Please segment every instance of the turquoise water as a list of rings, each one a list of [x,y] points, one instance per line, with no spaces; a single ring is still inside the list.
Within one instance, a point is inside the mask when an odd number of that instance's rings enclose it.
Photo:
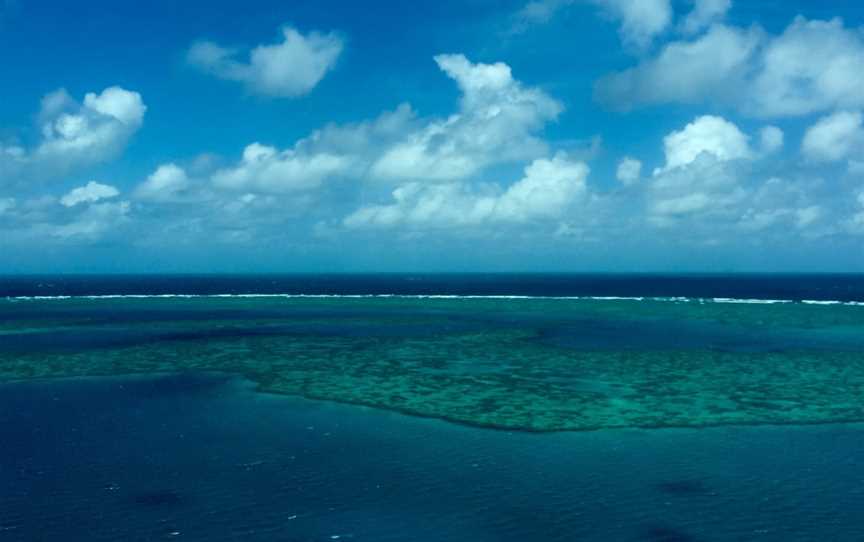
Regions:
[[[221,375],[190,375],[59,380],[0,385],[0,488],[0,539],[12,541],[51,540],[126,540],[451,541],[777,541],[864,540],[864,463],[861,459],[864,426],[857,424],[576,432],[538,434],[478,429],[374,409],[256,393],[250,384]]]
[[[730,424],[818,423],[864,421],[864,306],[855,304],[815,305],[799,303],[733,303],[692,300],[354,297],[149,297],[127,298],[20,299],[0,301],[0,380],[191,371],[219,371],[244,376],[265,391],[376,407],[479,426],[528,431],[580,430],[619,427],[697,427]]]

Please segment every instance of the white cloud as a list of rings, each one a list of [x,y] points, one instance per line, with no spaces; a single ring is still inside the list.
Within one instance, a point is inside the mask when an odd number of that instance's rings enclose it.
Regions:
[[[744,30],[716,24],[704,35],[693,41],[679,41],[666,44],[656,57],[644,61],[635,67],[603,77],[595,84],[595,97],[606,105],[625,110],[642,104],[671,103],[695,103],[708,98],[719,98],[727,96],[738,86],[748,70],[748,64],[761,39],[761,33],[754,29]]]
[[[761,67],[750,89],[750,112],[758,116],[787,116],[802,115],[837,108],[852,108],[864,106],[864,37],[860,31],[844,28],[842,20],[836,18],[829,21],[810,21],[798,16],[782,35],[770,41],[765,47],[758,61]]]
[[[690,214],[704,209],[713,203],[717,203],[707,194],[702,192],[694,192],[696,193],[687,194],[664,199],[660,199],[654,203],[652,211],[657,215],[667,215],[674,216]]]
[[[86,207],[83,212],[67,223],[50,228],[49,233],[54,237],[69,240],[93,240],[99,238],[115,229],[120,225],[126,223],[129,219],[130,203],[125,201],[106,203],[95,203]]]
[[[656,225],[666,227],[677,224],[684,220],[699,218],[703,223],[736,222],[740,216],[743,206],[752,195],[752,188],[746,185],[749,164],[758,157],[749,147],[749,137],[734,124],[720,117],[707,115],[697,118],[680,130],[669,133],[663,140],[666,165],[655,170],[651,182],[647,186],[647,220]]]
[[[789,236],[791,231],[797,231],[800,236],[813,238],[830,234],[833,230],[825,221],[829,214],[816,195],[822,182],[804,177],[791,182],[774,176],[762,181],[761,172],[770,166],[770,150],[778,146],[778,134],[770,130],[761,132],[762,153],[753,152],[749,145],[749,137],[732,123],[719,117],[704,116],[698,118],[681,130],[672,132],[663,139],[667,165],[655,171],[650,183],[645,183],[645,218],[648,223],[663,228],[676,228],[682,237],[714,242],[722,242],[725,233],[737,231],[758,232],[762,235]]]
[[[650,46],[655,37],[665,31],[671,24],[673,12],[670,0],[589,0],[601,9],[602,15],[620,24],[619,35],[622,41],[627,47],[639,50]],[[515,33],[521,33],[531,26],[548,23],[559,11],[579,2],[579,0],[532,0],[527,3],[513,15],[514,25],[511,31]]]
[[[694,6],[692,10],[685,18],[681,25],[681,31],[687,34],[694,34],[699,32],[718,20],[722,19],[731,7],[731,0],[694,0]]]
[[[654,177],[648,188],[648,220],[658,225],[665,226],[673,224],[672,220],[678,220],[696,215],[715,218],[730,215],[745,199],[748,193],[741,185],[742,174],[738,162],[721,160],[716,154],[701,152],[691,161],[676,167],[655,171]]]
[[[651,44],[654,38],[665,30],[671,23],[673,12],[669,0],[591,0],[596,4],[602,7],[608,15],[620,22],[621,26],[619,32],[624,43],[629,46],[644,48]]]
[[[138,126],[142,123],[146,108],[139,94],[116,86],[105,89],[101,94],[89,93],[85,95],[84,106],[107,117],[111,117],[128,126]]]
[[[135,189],[135,196],[141,199],[155,201],[172,201],[183,195],[190,187],[190,181],[185,170],[173,163],[170,163],[161,165],[142,183]]]
[[[616,171],[616,179],[626,185],[634,184],[639,178],[641,174],[642,164],[639,160],[628,157],[625,157],[619,161]]]
[[[0,219],[4,233],[1,242],[34,243],[39,246],[52,241],[68,242],[73,244],[96,241],[120,233],[121,227],[131,222],[129,201],[106,201],[100,196],[91,197],[71,205],[49,196],[17,200],[8,208],[6,213],[0,210]]]
[[[820,118],[815,124],[808,128],[802,142],[802,153],[810,160],[817,162],[830,162],[842,160],[856,151],[864,152],[864,118],[860,111],[839,111],[830,115]]]
[[[343,222],[346,227],[357,228],[370,226],[387,227],[403,224],[448,227],[470,225],[476,225],[488,220],[494,210],[496,197],[471,191],[463,183],[456,183],[425,185],[415,182],[400,186],[392,192],[394,203],[386,205],[375,205],[363,207],[346,217]]]
[[[471,176],[490,164],[530,159],[546,153],[546,143],[535,135],[545,124],[557,118],[562,109],[561,104],[538,89],[527,88],[513,78],[509,66],[502,63],[489,64],[471,63],[462,55],[437,55],[435,60],[441,70],[457,82],[462,93],[459,112],[440,120],[433,120],[421,128],[406,135],[372,164],[371,174],[374,178],[399,181],[410,179],[447,181]]]
[[[368,178],[368,171],[374,161],[389,148],[406,138],[415,128],[416,121],[415,114],[408,104],[402,104],[395,111],[383,113],[373,120],[345,125],[329,124],[300,140],[290,148],[282,150],[255,142],[245,148],[240,162],[235,165],[215,171],[210,177],[213,184],[218,188],[247,192],[295,193],[319,188],[327,179],[346,176],[362,179]]]
[[[525,87],[514,79],[507,64],[473,64],[461,55],[440,55],[434,58],[440,68],[458,84],[462,92],[459,111],[445,118],[419,119],[409,105],[405,104],[370,121],[345,125],[326,125],[287,149],[282,150],[256,142],[247,146],[239,163],[215,172],[210,178],[217,188],[248,192],[289,192],[308,191],[319,187],[328,179],[346,177],[364,180],[404,183],[414,180],[444,182],[468,178],[494,164],[531,160],[547,153],[547,145],[538,135],[546,123],[555,119],[562,109],[561,104],[539,90]]]
[[[559,10],[573,3],[574,0],[532,0],[526,4],[514,15],[515,23],[514,31],[518,33],[525,30],[528,25],[547,23]]]
[[[73,112],[59,112],[55,115],[43,113],[48,118],[42,126],[43,141],[34,152],[34,159],[92,163],[100,161],[117,152],[125,143],[129,136],[140,128],[146,109],[140,94],[117,87],[109,87],[99,94],[89,93],[85,95],[84,104]]]
[[[764,126],[760,132],[760,147],[761,151],[768,154],[773,153],[781,149],[784,143],[784,134],[782,130],[775,126]]]
[[[817,179],[802,178],[795,181],[773,177],[750,188],[738,226],[746,230],[765,230],[772,228],[781,235],[787,235],[792,228],[804,234],[813,238],[831,233],[835,228],[825,220],[833,214],[826,211],[824,204],[831,204],[830,200],[820,200],[814,193],[824,184]]]
[[[667,44],[656,57],[645,60],[633,68],[609,75],[596,82],[595,93],[597,99],[613,107],[625,109],[647,104],[715,102],[730,103],[746,114],[757,117],[773,117],[796,116],[838,108],[857,108],[864,105],[864,37],[859,31],[845,28],[840,19],[810,21],[798,16],[780,36],[769,36],[757,26],[748,30],[716,24],[705,34],[689,41],[678,41]]]
[[[15,145],[0,145],[0,182],[29,177],[49,177],[63,174],[74,168],[104,161],[121,152],[132,135],[141,127],[146,109],[140,94],[116,86],[107,88],[100,93],[87,93],[82,104],[77,103],[62,89],[48,94],[43,99],[39,115],[41,140],[34,148],[30,149]]]
[[[276,148],[253,142],[245,148],[240,163],[234,167],[217,171],[212,177],[213,183],[220,188],[246,191],[251,190],[266,192],[293,192],[307,190],[318,187],[326,178],[340,175],[347,171],[351,163],[351,158],[327,152],[311,153],[304,153],[294,149],[280,151]]]
[[[373,226],[385,227],[403,224],[418,227],[451,227],[475,225],[486,223],[517,223],[558,218],[586,193],[586,180],[590,169],[583,163],[572,161],[561,153],[550,159],[536,159],[525,168],[524,177],[502,192],[498,187],[486,186],[471,188],[464,183],[431,184],[409,183],[393,190],[393,204],[363,207],[346,218],[343,225],[350,228]]]
[[[535,160],[525,168],[524,175],[522,179],[508,188],[497,200],[493,214],[494,219],[504,221],[525,221],[534,219],[553,218],[560,217],[568,206],[579,199],[585,192],[589,169],[586,164],[570,160],[563,154],[558,154],[551,159],[541,159]]]
[[[343,40],[335,33],[310,32],[305,36],[289,25],[281,29],[282,42],[270,45],[260,45],[251,50],[248,62],[237,61],[238,51],[207,41],[198,42],[191,47],[187,55],[188,61],[193,65],[220,78],[241,82],[251,91],[260,94],[279,97],[297,97],[309,93],[334,66],[343,49]]]
[[[674,131],[663,138],[666,161],[666,170],[687,165],[694,161],[703,153],[710,155],[718,161],[723,161],[748,158],[752,155],[748,142],[749,137],[740,131],[736,125],[720,117],[707,115],[698,118],[679,131]]]
[[[113,186],[99,183],[94,181],[89,181],[86,185],[72,189],[60,199],[60,203],[64,206],[71,207],[84,203],[93,203],[105,199],[109,199],[117,196],[121,193]]]

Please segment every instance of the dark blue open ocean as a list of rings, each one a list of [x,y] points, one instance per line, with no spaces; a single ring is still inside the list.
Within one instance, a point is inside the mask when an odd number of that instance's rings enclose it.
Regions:
[[[580,432],[532,433],[478,428],[371,408],[260,393],[243,378],[216,372],[0,382],[0,542],[49,540],[78,541],[415,541],[419,542],[638,541],[658,542],[763,541],[864,541],[864,424],[733,426],[690,429],[615,429]],[[0,297],[261,294],[689,297],[864,302],[864,278],[859,275],[294,275],[272,276],[118,276],[8,277],[0,279]],[[21,302],[10,302],[0,313],[0,324],[11,322]]]
[[[335,295],[477,295],[671,297],[805,300],[864,301],[864,275],[858,274],[526,274],[455,274],[395,274],[237,275],[116,275],[14,276],[0,277],[0,297],[32,296],[141,295],[288,294]]]
[[[864,427],[856,425],[605,431],[543,434],[483,430],[377,410],[259,394],[237,380],[217,375],[84,379],[0,385],[0,540],[129,541],[171,540],[500,542],[551,541],[864,541]]]

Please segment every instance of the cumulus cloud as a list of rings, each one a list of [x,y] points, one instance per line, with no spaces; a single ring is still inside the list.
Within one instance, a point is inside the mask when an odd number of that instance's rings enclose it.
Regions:
[[[121,193],[113,186],[99,183],[94,181],[89,181],[86,185],[72,189],[60,199],[60,203],[64,206],[71,207],[84,203],[92,203],[100,200],[113,198],[117,196]]]
[[[345,218],[344,225],[350,228],[374,226],[383,227],[402,225],[429,227],[453,227],[494,223],[515,223],[560,218],[565,211],[585,194],[589,169],[584,163],[571,160],[561,153],[550,159],[536,159],[525,168],[523,177],[505,190],[492,186],[473,187],[461,182],[442,184],[409,183],[393,190],[393,204],[363,207]]]
[[[16,145],[0,145],[0,182],[28,177],[48,177],[63,174],[74,168],[104,161],[115,156],[124,149],[129,139],[141,126],[147,108],[139,93],[115,86],[107,88],[100,93],[87,93],[81,105],[72,99],[65,90],[59,90],[44,96],[39,117],[41,139],[38,144],[29,149]]]
[[[59,199],[51,196],[42,196],[0,199],[0,226],[3,230],[2,243],[38,243],[38,247],[45,243],[56,242],[74,244],[94,242],[121,235],[122,227],[132,222],[130,203],[113,199],[118,195],[113,187],[96,183],[90,183],[71,191]]]
[[[723,18],[728,10],[731,8],[731,0],[695,0],[693,9],[684,19],[681,25],[681,31],[686,34],[694,34],[699,32],[713,23]]]
[[[603,77],[595,85],[595,98],[606,105],[616,109],[627,110],[640,105],[671,103],[695,103],[708,99],[722,99],[734,92],[749,71],[749,64],[761,40],[761,32],[757,29],[739,29],[716,24],[707,33],[692,41],[676,41],[665,45],[656,57],[647,59],[632,68]]]
[[[369,226],[387,227],[403,224],[448,226],[475,225],[483,222],[490,217],[495,206],[495,196],[470,191],[468,187],[460,183],[426,185],[415,182],[397,187],[392,193],[393,203],[385,205],[374,205],[363,207],[346,217],[343,224],[350,228]]]
[[[292,147],[282,150],[256,142],[249,145],[244,149],[241,159],[237,164],[217,170],[209,178],[216,188],[235,191],[279,193],[296,193],[319,188],[326,180],[348,176],[359,179],[367,179],[369,170],[374,162],[390,148],[405,140],[417,129],[416,115],[409,105],[403,103],[393,111],[384,112],[373,120],[350,124],[329,124],[298,141]]]
[[[673,12],[670,0],[589,0],[599,8],[605,17],[619,23],[619,34],[623,43],[628,47],[640,50],[649,46],[657,35],[665,31],[671,24]],[[511,30],[514,33],[521,33],[531,26],[549,22],[559,11],[578,2],[578,0],[532,0],[527,3],[513,15],[514,26]],[[706,0],[710,3],[718,0]]]
[[[172,201],[183,195],[190,188],[190,180],[185,170],[174,163],[162,164],[142,183],[135,189],[135,196],[140,199],[155,201]]]
[[[745,29],[715,24],[704,34],[693,39],[668,43],[655,57],[644,60],[636,66],[601,78],[595,86],[595,97],[608,106],[624,110],[649,104],[718,102],[731,104],[747,115],[758,117],[781,117],[802,115],[838,108],[857,108],[864,105],[864,50],[864,36],[858,31],[844,27],[842,20],[836,18],[828,21],[812,20],[797,17],[780,36],[771,36],[759,27]]]
[[[213,183],[220,188],[239,190],[256,190],[266,192],[289,192],[307,190],[319,186],[324,179],[344,173],[350,164],[350,158],[327,152],[308,154],[299,152],[295,149],[281,150],[258,143],[252,143],[245,148],[240,163],[234,167],[217,171],[212,178]]]
[[[784,134],[781,129],[775,126],[764,126],[760,132],[760,148],[762,152],[770,154],[778,151],[783,147],[784,141]]]
[[[494,163],[529,159],[545,154],[547,148],[545,142],[536,135],[545,124],[557,118],[564,107],[539,89],[527,88],[513,78],[509,66],[501,62],[493,64],[472,63],[462,55],[436,55],[435,61],[443,72],[457,83],[462,93],[459,112],[444,119],[434,120],[417,130],[407,134],[375,161],[370,172],[374,178],[399,181],[407,179],[446,181],[465,178]]]
[[[803,139],[801,150],[805,157],[816,162],[832,162],[841,160],[851,156],[853,152],[864,152],[864,117],[860,111],[839,111],[830,115],[820,118],[815,124],[808,128]]]
[[[548,148],[540,133],[545,125],[557,118],[562,109],[561,104],[540,90],[526,87],[513,78],[509,67],[504,63],[487,64],[471,62],[462,55],[438,55],[435,60],[441,70],[458,84],[461,94],[458,111],[445,118],[422,119],[406,104],[371,121],[345,125],[328,125],[284,150],[256,142],[247,146],[239,163],[215,172],[211,178],[214,185],[222,189],[257,192],[299,192],[319,188],[326,180],[343,177],[397,183],[412,181],[449,182],[470,177],[492,165],[533,159],[547,154]]]
[[[122,224],[126,223],[129,219],[130,205],[128,201],[106,203],[96,203],[89,205],[78,215],[68,222],[52,227],[48,231],[51,236],[66,240],[94,240],[100,238]]]
[[[697,118],[680,130],[674,131],[664,137],[663,142],[666,165],[655,170],[648,191],[648,219],[658,225],[667,226],[680,219],[697,215],[726,215],[745,199],[747,193],[740,183],[742,163],[755,157],[749,145],[749,138],[734,124],[720,117],[706,115]]]
[[[624,157],[618,164],[616,171],[616,179],[626,185],[634,184],[639,178],[641,173],[642,165],[641,161],[628,157]]]
[[[651,44],[654,38],[665,30],[670,25],[673,13],[670,0],[591,0],[601,7],[612,18],[620,22],[620,34],[624,44],[638,48],[644,48]]]
[[[772,229],[782,235],[788,235],[790,231],[797,230],[807,237],[817,237],[835,232],[835,228],[825,220],[831,217],[821,202],[814,201],[813,189],[818,187],[820,183],[811,179],[794,181],[777,177],[772,177],[765,181],[749,188],[746,200],[741,207],[736,227],[747,232],[765,232]]]
[[[513,15],[515,24],[512,30],[517,33],[524,31],[527,27],[531,25],[547,23],[559,11],[563,8],[572,4],[574,0],[531,0]]]
[[[752,83],[750,112],[762,116],[786,116],[801,115],[836,108],[854,108],[864,105],[864,37],[861,32],[845,28],[841,19],[837,18],[827,21],[810,21],[798,16],[782,35],[768,42],[758,60],[762,66]]]
[[[697,118],[681,130],[672,132],[663,138],[666,161],[666,171],[692,163],[703,153],[709,155],[720,162],[730,160],[747,158],[751,156],[752,152],[749,145],[749,137],[742,132],[736,125],[720,117],[707,115]]]
[[[695,215],[710,216],[726,215],[734,210],[738,204],[745,200],[747,193],[740,184],[741,174],[739,165],[722,160],[716,155],[704,152],[697,155],[692,161],[674,168],[656,171],[648,192],[648,220],[658,225],[667,226],[674,220],[691,217]]]
[[[344,47],[343,41],[337,34],[313,32],[304,35],[289,25],[281,29],[282,41],[276,44],[260,45],[250,50],[247,61],[239,61],[240,51],[224,47],[209,41],[201,41],[194,44],[187,53],[187,60],[194,66],[219,78],[241,82],[252,92],[269,96],[293,98],[304,95],[311,91],[335,65]]]
[[[716,242],[731,233],[733,239],[736,231],[788,237],[791,231],[797,231],[801,237],[815,238],[833,233],[835,229],[826,221],[831,215],[823,205],[827,200],[817,195],[822,181],[804,176],[795,180],[762,176],[770,158],[770,150],[778,145],[779,134],[766,127],[760,132],[762,152],[754,152],[749,145],[750,138],[731,122],[720,117],[701,116],[680,130],[672,132],[664,138],[666,166],[656,169],[645,189],[645,217],[648,223],[661,228],[676,228],[682,236]]]
[[[493,214],[493,219],[505,221],[525,221],[537,219],[559,218],[569,206],[583,196],[586,191],[586,185],[589,169],[585,163],[570,160],[562,152],[550,159],[539,159],[534,161],[525,168],[523,178],[511,186],[498,198]]]
[[[59,111],[53,116],[56,98],[51,98],[51,110],[44,110],[41,115],[47,117],[42,126],[43,142],[34,150],[34,158],[40,160],[54,160],[64,162],[80,161],[92,163],[100,161],[114,154],[122,148],[129,136],[141,126],[146,109],[140,94],[117,87],[109,87],[99,94],[89,93],[85,95],[83,106],[79,107],[72,103],[73,112]]]

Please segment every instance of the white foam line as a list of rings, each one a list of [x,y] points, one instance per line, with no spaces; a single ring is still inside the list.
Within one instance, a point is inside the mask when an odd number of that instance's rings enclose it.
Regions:
[[[864,306],[864,302],[856,301],[824,300],[803,300],[799,301],[778,299],[735,298],[662,297],[636,296],[557,296],[501,295],[414,294],[328,294],[246,293],[244,294],[105,294],[101,295],[11,296],[0,298],[9,301],[46,301],[79,299],[94,300],[135,299],[183,299],[216,298],[247,298],[352,299],[438,299],[466,300],[479,299],[534,300],[642,301],[685,303],[756,304],[786,304],[799,303],[813,305],[831,305]]]
[[[792,303],[795,301],[789,300],[767,299],[750,299],[728,298],[712,298],[711,301],[717,303],[739,303],[762,304],[779,304]]]
[[[848,301],[826,300],[802,300],[801,302],[804,304],[819,305],[845,305],[860,306],[864,306],[864,302],[856,301]]]

